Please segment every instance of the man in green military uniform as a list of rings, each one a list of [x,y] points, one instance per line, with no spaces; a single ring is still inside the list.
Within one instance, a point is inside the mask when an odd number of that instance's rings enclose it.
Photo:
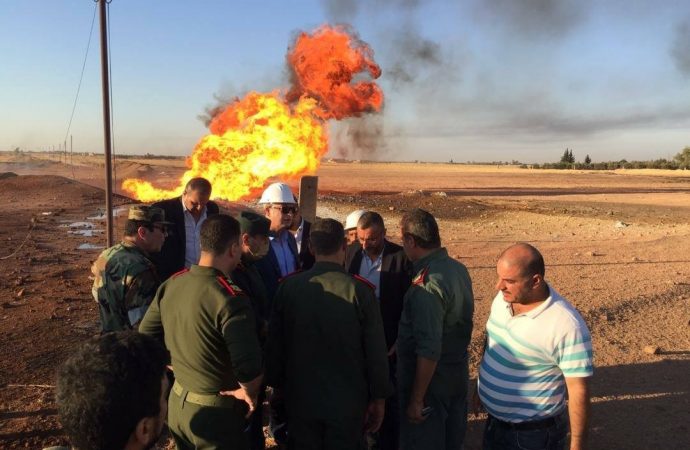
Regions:
[[[346,246],[342,224],[332,219],[324,219],[313,223],[310,235],[310,247],[314,254],[316,262],[310,270],[293,274],[282,281],[274,299],[274,310],[269,327],[269,335],[266,352],[267,384],[283,390],[288,417],[288,447],[294,449],[361,449],[363,431],[375,432],[380,427],[385,407],[385,398],[392,393],[388,370],[387,351],[380,311],[371,285],[360,277],[348,274],[343,267]]]
[[[431,449],[438,450],[462,448],[467,423],[468,347],[472,333],[473,295],[470,277],[464,265],[448,256],[447,250],[442,247],[437,223],[431,213],[416,208],[402,217],[401,226],[404,251],[413,263],[414,279],[405,296],[397,343],[398,367],[398,390],[401,414],[401,434],[400,449],[405,450]]]
[[[237,218],[240,225],[241,260],[231,275],[231,279],[250,297],[254,311],[257,327],[257,331],[260,343],[264,343],[267,335],[268,307],[269,303],[268,292],[254,263],[268,254],[270,221],[265,217],[250,211],[243,211]],[[250,420],[250,424],[247,430],[251,450],[263,450],[265,446],[265,440],[263,430],[263,410],[262,405],[265,398],[263,387],[259,395],[255,411]]]
[[[231,278],[251,299],[257,323],[258,330],[261,342],[265,341],[269,316],[269,295],[259,272],[254,264],[266,255],[270,244],[268,235],[270,227],[270,220],[265,217],[250,211],[242,211],[237,218],[240,228],[241,259],[236,268],[232,271]]]
[[[130,206],[123,241],[103,251],[92,265],[91,271],[94,276],[92,291],[94,298],[99,305],[100,318],[103,332],[117,331],[136,328],[153,298],[160,283],[155,267],[149,258],[152,253],[159,252],[165,240],[167,228],[171,223],[166,221],[163,210],[145,205]]]
[[[254,410],[262,380],[262,359],[251,301],[228,277],[240,260],[241,252],[239,222],[230,216],[219,214],[208,218],[202,225],[200,232],[201,255],[198,264],[175,274],[162,284],[140,326],[139,331],[163,339],[169,352],[176,379],[169,397],[168,425],[178,449],[249,449],[248,439],[244,432],[247,416]]]

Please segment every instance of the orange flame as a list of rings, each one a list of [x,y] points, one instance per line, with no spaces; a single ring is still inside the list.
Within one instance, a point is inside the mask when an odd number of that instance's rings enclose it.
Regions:
[[[287,180],[315,172],[328,150],[328,132],[326,119],[340,119],[380,110],[383,102],[383,93],[375,83],[370,81],[351,82],[358,73],[366,71],[375,79],[382,73],[373,60],[373,51],[343,27],[321,26],[313,34],[301,33],[286,57],[293,72],[293,86],[286,96],[279,91],[266,94],[252,92],[228,105],[223,111],[213,118],[209,126],[210,134],[200,140],[187,160],[188,170],[183,174],[177,187],[170,190],[156,188],[149,182],[137,179],[128,179],[123,182],[122,188],[142,201],[148,202],[181,194],[187,182],[194,177],[204,177],[213,184],[213,198],[236,200],[254,195],[263,188],[267,180],[277,177]]]

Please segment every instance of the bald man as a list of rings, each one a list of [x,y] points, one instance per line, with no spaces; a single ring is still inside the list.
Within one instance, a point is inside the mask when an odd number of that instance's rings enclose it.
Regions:
[[[508,247],[501,255],[497,264],[497,294],[493,302],[487,326],[485,350],[480,367],[477,392],[482,404],[489,414],[484,434],[484,449],[508,449],[529,448],[564,449],[568,430],[568,415],[571,433],[570,450],[585,448],[589,403],[588,379],[593,375],[591,336],[586,324],[577,310],[554,290],[544,279],[545,269],[543,257],[537,249],[525,242]]]

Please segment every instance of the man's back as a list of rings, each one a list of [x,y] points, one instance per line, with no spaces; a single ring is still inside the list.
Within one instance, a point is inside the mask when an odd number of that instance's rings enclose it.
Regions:
[[[141,332],[163,337],[170,354],[177,381],[189,391],[202,394],[217,394],[220,390],[238,389],[237,379],[253,378],[260,371],[261,363],[259,344],[256,335],[254,317],[249,298],[245,296],[218,270],[208,267],[193,266],[190,270],[175,275],[163,284],[140,327]]]
[[[362,414],[370,398],[385,398],[390,392],[385,342],[379,309],[371,287],[347,274],[342,267],[335,263],[317,262],[311,270],[290,276],[281,283],[275,298],[275,312],[269,331],[269,348],[267,356],[267,376],[274,380],[278,378],[285,391],[287,407],[290,413],[304,417],[347,417]]]

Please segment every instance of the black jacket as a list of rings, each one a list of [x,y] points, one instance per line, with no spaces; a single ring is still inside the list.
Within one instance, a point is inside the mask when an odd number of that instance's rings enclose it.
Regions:
[[[302,236],[302,240],[299,255],[300,266],[302,270],[308,270],[314,265],[315,259],[309,249],[309,241],[311,222],[304,220],[303,225]]]
[[[386,240],[383,252],[380,282],[380,306],[387,346],[389,348],[396,342],[398,331],[398,326],[403,306],[403,298],[411,282],[412,265],[406,256],[402,247]],[[363,257],[362,246],[356,242],[349,245],[346,252],[345,269],[352,274],[358,274]]]
[[[269,307],[268,311],[271,311],[272,300],[277,290],[279,282],[283,277],[281,273],[279,262],[271,244],[269,244],[269,250],[266,256],[255,262],[255,267],[259,272],[266,288],[268,292],[269,303]],[[295,259],[295,264],[296,270],[300,270],[300,262],[298,256],[296,241],[293,235],[288,230],[288,244]]]
[[[152,260],[156,266],[157,272],[162,282],[175,273],[183,269],[185,261],[186,237],[184,215],[183,207],[181,197],[177,197],[155,203],[151,206],[162,208],[165,213],[166,220],[175,223],[171,228],[160,253],[152,255]],[[206,206],[207,217],[219,213],[219,207],[215,202],[209,201]]]

